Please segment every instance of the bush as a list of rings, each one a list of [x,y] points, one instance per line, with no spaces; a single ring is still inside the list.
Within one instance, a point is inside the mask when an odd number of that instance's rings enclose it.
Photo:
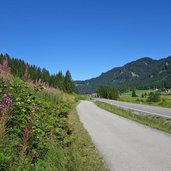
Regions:
[[[157,91],[158,92],[150,92],[148,98],[147,97],[147,102],[159,102],[161,98],[160,95],[161,97],[161,93]]]
[[[119,98],[119,93],[117,89],[111,87],[105,86],[100,86],[97,90],[97,96],[104,98],[116,100]]]
[[[7,116],[8,119],[6,123],[4,123],[4,128],[6,133],[6,137],[3,137],[0,133],[0,170],[9,170],[13,168],[20,170],[28,170],[36,164],[39,159],[43,160],[45,157],[49,149],[49,140],[51,136],[55,137],[56,144],[58,144],[60,148],[68,147],[71,143],[71,139],[70,137],[72,132],[68,125],[67,121],[68,113],[70,109],[70,104],[61,100],[48,97],[48,101],[37,96],[37,92],[33,90],[30,90],[28,86],[24,82],[17,78],[13,78],[8,84],[0,80],[0,121],[2,121],[2,117]]]
[[[136,91],[134,90],[132,90],[132,97],[139,97],[136,95]]]

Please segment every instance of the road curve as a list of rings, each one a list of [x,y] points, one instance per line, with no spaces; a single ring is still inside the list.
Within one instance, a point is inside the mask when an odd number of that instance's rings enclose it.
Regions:
[[[140,104],[136,104],[125,102],[118,101],[106,99],[102,99],[99,98],[95,100],[99,100],[99,101],[107,103],[118,106],[123,108],[128,109],[135,111],[144,113],[153,115],[157,115],[164,116],[170,118],[171,118],[171,108],[166,108],[154,106],[144,105]]]
[[[151,128],[121,117],[101,109],[91,102],[87,101],[83,101],[77,106],[77,110],[81,121],[89,133],[93,141],[100,153],[104,158],[107,165],[111,171],[171,171],[171,135]]]

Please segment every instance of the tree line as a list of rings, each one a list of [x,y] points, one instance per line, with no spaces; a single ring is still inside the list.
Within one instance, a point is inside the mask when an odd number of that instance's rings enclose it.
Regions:
[[[156,91],[154,92],[150,92],[148,95],[146,92],[141,94],[141,98],[146,98],[147,97],[146,101],[150,103],[153,102],[159,102],[161,99],[161,92],[160,91]],[[134,97],[138,97],[138,95],[137,95],[135,90],[133,88],[132,93],[132,95],[130,96]]]
[[[97,96],[100,97],[104,98],[109,99],[117,100],[119,97],[119,91],[116,89],[115,88],[104,85],[100,86],[99,86],[97,90]]]
[[[8,60],[8,64],[11,70],[11,73],[16,76],[20,77],[22,79],[26,80],[30,80],[34,82],[36,82],[40,81],[46,83],[50,86],[56,88],[58,88],[68,93],[71,93],[76,91],[74,82],[72,81],[72,77],[70,72],[68,69],[64,75],[61,70],[58,73],[54,74],[50,74],[48,70],[44,68],[42,70],[41,68],[36,66],[37,65],[31,65],[20,59],[12,58],[7,54],[0,54],[0,63],[4,63],[2,62],[6,59]]]

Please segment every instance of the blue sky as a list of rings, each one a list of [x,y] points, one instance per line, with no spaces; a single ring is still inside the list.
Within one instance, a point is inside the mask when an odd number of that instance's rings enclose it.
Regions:
[[[71,72],[74,80],[82,80],[94,77],[114,67],[122,65],[142,57],[149,56],[155,59],[159,59],[171,55],[171,0],[14,0],[0,0],[0,53],[8,53],[10,56],[20,58],[32,64],[47,68],[51,73],[55,73],[61,69],[64,73],[68,68]]]

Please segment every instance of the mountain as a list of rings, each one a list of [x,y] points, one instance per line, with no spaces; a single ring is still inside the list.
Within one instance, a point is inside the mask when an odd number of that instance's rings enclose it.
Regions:
[[[99,76],[98,77],[83,81],[75,81],[75,84],[79,93],[83,94],[87,94],[96,92],[97,87],[101,85],[106,85],[111,86],[117,88],[121,90],[126,90],[136,88],[142,89],[155,88],[171,88],[171,56],[169,56],[169,57],[158,60],[154,60],[154,59],[148,57],[144,57],[137,60],[129,63],[121,67],[117,67],[110,70],[104,73],[103,73]]]

